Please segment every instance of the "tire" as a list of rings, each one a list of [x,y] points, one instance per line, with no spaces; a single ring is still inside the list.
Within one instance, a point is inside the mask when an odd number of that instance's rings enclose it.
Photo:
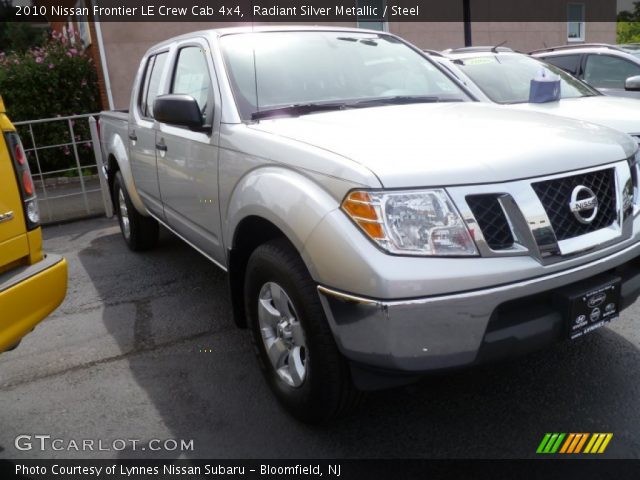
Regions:
[[[276,239],[260,246],[253,252],[248,261],[245,279],[245,309],[258,361],[269,385],[278,399],[293,416],[306,423],[321,423],[350,413],[360,402],[362,395],[353,385],[348,364],[339,352],[321,306],[316,285],[294,247],[284,239]],[[271,358],[268,351],[273,353]]]
[[[115,201],[115,208],[123,237],[129,248],[134,251],[142,251],[151,249],[156,246],[158,240],[159,230],[158,222],[153,218],[144,216],[140,214],[132,203],[124,183],[121,173],[118,171],[115,176],[113,190],[113,197]]]

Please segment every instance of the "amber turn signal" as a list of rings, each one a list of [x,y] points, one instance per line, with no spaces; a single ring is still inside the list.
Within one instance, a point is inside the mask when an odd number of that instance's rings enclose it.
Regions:
[[[386,238],[379,210],[379,206],[373,202],[369,193],[361,191],[353,191],[346,196],[342,204],[342,208],[357,225],[364,230],[369,237],[375,240],[381,240]]]

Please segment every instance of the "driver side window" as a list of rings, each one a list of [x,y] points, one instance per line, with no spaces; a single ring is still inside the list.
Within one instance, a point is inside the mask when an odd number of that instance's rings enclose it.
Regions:
[[[208,124],[208,119],[206,118],[211,95],[211,81],[207,63],[205,56],[205,52],[200,47],[191,46],[180,49],[171,88],[171,93],[180,94],[186,94],[192,96],[196,101],[203,115],[204,122]]]

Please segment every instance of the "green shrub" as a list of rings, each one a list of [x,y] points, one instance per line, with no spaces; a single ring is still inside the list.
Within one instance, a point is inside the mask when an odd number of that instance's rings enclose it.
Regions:
[[[640,22],[636,21],[630,22],[622,21],[618,21],[617,26],[617,43],[623,44],[626,43],[636,43],[640,42]]]
[[[36,46],[41,46],[46,39],[46,34],[42,28],[38,28],[27,22],[20,21],[20,17],[17,17],[17,7],[14,6],[12,0],[0,0],[0,51],[24,51]]]
[[[620,11],[617,18],[617,43],[621,44],[628,43],[635,43],[640,42],[640,1],[633,2],[633,11]]]
[[[3,98],[10,118],[14,121],[32,120],[96,112],[99,108],[99,93],[95,68],[92,59],[81,51],[81,41],[76,37],[73,43],[62,35],[55,32],[41,47],[36,47],[24,52],[0,53],[0,94]],[[71,141],[67,122],[62,121],[33,125],[34,136],[38,146],[68,143]],[[75,165],[73,146],[69,146],[37,151],[42,172],[68,168]],[[88,123],[83,120],[74,122],[74,132],[77,142],[90,139]],[[93,163],[93,154],[89,145],[81,144],[77,148],[82,165]],[[19,132],[27,149],[32,147],[31,137],[28,127],[18,127]],[[33,169],[35,166],[35,156],[31,152],[28,156]]]

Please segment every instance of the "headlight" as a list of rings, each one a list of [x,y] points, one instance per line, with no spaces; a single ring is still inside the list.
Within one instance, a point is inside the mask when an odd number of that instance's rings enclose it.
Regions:
[[[353,191],[347,195],[342,204],[342,209],[363,231],[371,239],[388,252],[396,254],[430,256],[473,256],[478,254],[475,244],[464,223],[449,197],[443,189],[397,192]]]

